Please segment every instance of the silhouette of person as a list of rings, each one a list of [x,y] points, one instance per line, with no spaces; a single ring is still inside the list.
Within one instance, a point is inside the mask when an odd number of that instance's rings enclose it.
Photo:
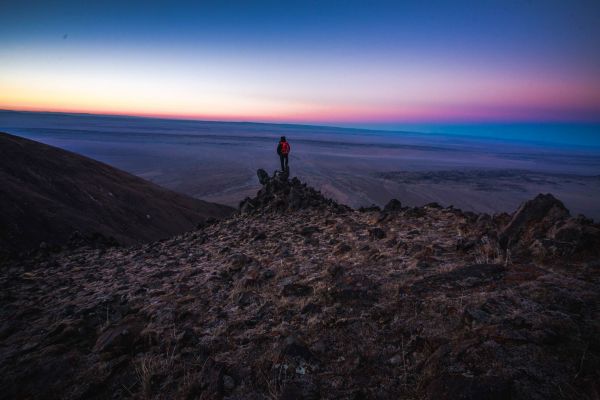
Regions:
[[[277,147],[277,154],[279,155],[281,164],[281,170],[284,171],[288,170],[288,156],[290,152],[291,148],[288,142],[287,141],[285,136],[281,136],[279,143]]]

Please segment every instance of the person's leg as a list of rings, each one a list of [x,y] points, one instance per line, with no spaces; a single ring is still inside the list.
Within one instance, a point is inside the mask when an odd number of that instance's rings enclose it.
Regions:
[[[285,157],[284,155],[280,155],[281,170],[283,171],[285,170],[284,167],[284,157]]]
[[[287,171],[288,167],[288,157],[290,156],[286,155],[285,156],[285,168]]]

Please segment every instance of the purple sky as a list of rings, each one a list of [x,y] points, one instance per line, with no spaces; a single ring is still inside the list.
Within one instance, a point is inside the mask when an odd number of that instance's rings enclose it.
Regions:
[[[92,5],[87,2],[49,2],[13,1],[0,4],[0,109],[69,111],[212,119],[337,124],[362,126],[410,123],[477,122],[600,122],[600,1],[461,1],[408,4],[401,2],[311,2],[207,2],[184,3],[107,1]]]

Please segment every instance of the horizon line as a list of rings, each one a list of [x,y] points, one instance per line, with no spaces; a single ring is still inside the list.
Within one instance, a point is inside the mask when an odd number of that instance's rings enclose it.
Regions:
[[[334,129],[367,133],[377,133],[388,134],[392,133],[426,135],[431,136],[450,136],[460,138],[471,138],[503,140],[507,140],[530,144],[565,145],[578,148],[600,149],[600,144],[592,144],[570,143],[562,141],[543,140],[537,139],[505,138],[493,135],[460,133],[456,132],[444,132],[440,130],[445,125],[449,127],[456,126],[499,125],[504,125],[508,127],[512,125],[563,125],[600,126],[600,122],[582,121],[480,121],[458,122],[422,122],[404,123],[398,122],[397,124],[411,125],[418,129],[418,125],[435,127],[433,131],[425,131],[412,129],[392,128],[378,128],[359,126],[349,126],[305,123],[240,120],[223,120],[203,119],[178,116],[140,115],[121,113],[99,113],[75,111],[35,110],[24,110],[0,108],[0,112],[8,112],[30,114],[45,114],[98,117],[144,119],[187,122],[245,124],[278,126]]]
[[[513,125],[518,124],[531,125],[548,124],[561,125],[565,124],[578,125],[600,125],[600,120],[528,120],[524,119],[504,120],[432,120],[426,121],[422,120],[408,121],[387,121],[335,122],[300,122],[239,119],[214,119],[208,116],[204,118],[199,116],[149,114],[112,111],[104,112],[78,111],[43,109],[24,109],[0,108],[0,112],[38,113],[73,115],[84,115],[106,117],[121,117],[178,121],[189,121],[215,123],[228,123],[251,124],[297,126],[337,128],[342,129],[379,132],[428,133],[391,127],[395,125],[428,125],[432,126],[441,125],[481,125],[485,124],[500,125]]]

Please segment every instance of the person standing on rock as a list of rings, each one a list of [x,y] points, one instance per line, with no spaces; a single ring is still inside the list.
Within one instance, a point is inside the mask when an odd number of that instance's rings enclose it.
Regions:
[[[288,142],[287,141],[285,136],[281,136],[280,141],[277,148],[277,154],[279,155],[281,164],[281,170],[283,171],[287,171],[288,169],[288,156],[290,152],[291,148]]]

